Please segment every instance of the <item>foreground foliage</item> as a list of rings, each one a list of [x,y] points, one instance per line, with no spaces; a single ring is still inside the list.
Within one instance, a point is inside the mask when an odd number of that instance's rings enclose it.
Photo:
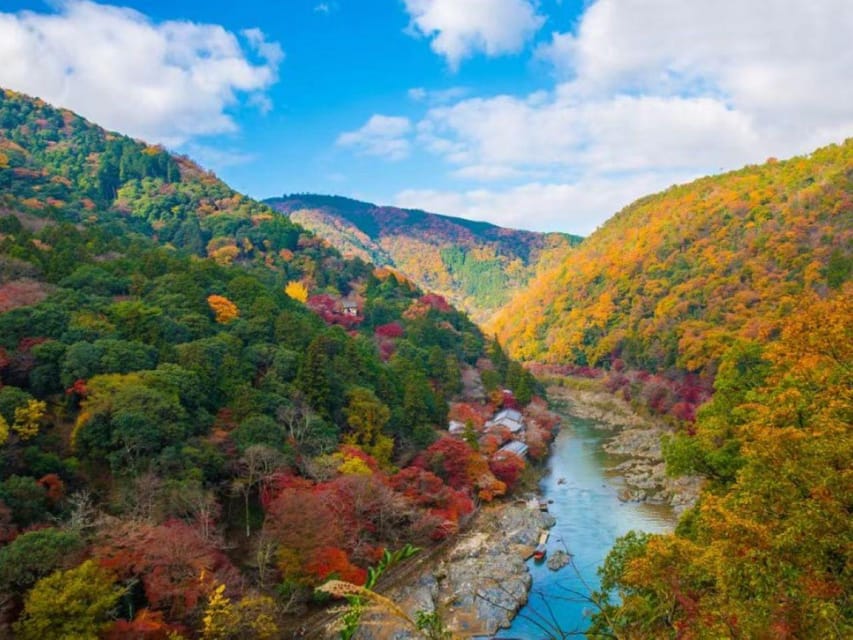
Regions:
[[[785,322],[780,339],[763,350],[740,351],[741,369],[720,379],[715,399],[697,421],[697,440],[681,445],[681,468],[717,469],[699,505],[683,517],[674,535],[664,536],[629,535],[619,541],[602,569],[602,590],[614,598],[596,618],[589,637],[649,638],[847,638],[853,633],[853,612],[849,599],[853,584],[850,562],[853,437],[853,289],[848,285],[827,300],[812,299]],[[734,374],[742,384],[731,386]]]

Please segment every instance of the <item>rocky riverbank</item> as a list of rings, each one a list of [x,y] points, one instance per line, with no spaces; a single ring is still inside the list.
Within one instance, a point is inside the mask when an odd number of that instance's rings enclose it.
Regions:
[[[460,636],[491,635],[500,628],[508,626],[515,613],[526,601],[532,578],[524,560],[531,555],[541,529],[553,526],[554,520],[550,515],[539,511],[537,499],[528,501],[486,506],[479,512],[467,532],[461,534],[436,566],[426,568],[408,584],[383,592],[412,617],[417,611],[438,612],[449,629]],[[356,637],[360,640],[403,640],[417,636],[397,625],[387,625],[378,617],[365,620]]]
[[[413,618],[417,611],[437,612],[450,630],[462,637],[493,635],[500,628],[508,627],[516,612],[527,600],[532,578],[524,561],[531,555],[541,530],[554,525],[554,517],[539,511],[537,500],[484,506],[469,526],[447,549],[438,562],[427,563],[407,578],[405,582],[382,592]],[[661,437],[670,431],[666,425],[637,414],[629,404],[605,391],[594,389],[590,384],[588,389],[568,386],[551,386],[548,395],[560,408],[560,414],[596,421],[612,435],[603,448],[609,453],[624,459],[609,470],[624,478],[626,486],[619,498],[625,501],[644,501],[672,505],[677,512],[695,503],[700,486],[699,478],[667,478],[661,452]],[[356,636],[357,640],[406,640],[418,636],[381,615],[376,617],[366,617]]]
[[[702,479],[693,475],[675,478],[667,477],[661,449],[661,438],[673,431],[665,423],[637,414],[628,402],[606,391],[595,389],[590,383],[585,388],[569,385],[552,385],[548,390],[550,400],[560,403],[562,411],[572,416],[596,421],[612,432],[612,437],[602,446],[606,452],[625,459],[609,469],[624,478],[625,486],[619,494],[622,501],[646,501],[651,503],[671,505],[677,514],[695,504],[701,488]]]

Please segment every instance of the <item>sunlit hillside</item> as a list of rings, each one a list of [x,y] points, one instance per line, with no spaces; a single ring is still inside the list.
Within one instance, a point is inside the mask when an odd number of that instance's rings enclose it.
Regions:
[[[661,371],[673,367],[688,371],[712,373],[725,349],[738,338],[766,341],[778,335],[782,322],[806,296],[826,297],[851,277],[853,228],[853,139],[788,161],[769,160],[764,164],[698,180],[639,200],[618,213],[552,270],[542,275],[500,312],[491,326],[513,354],[526,360],[604,365],[618,357],[634,367]]]

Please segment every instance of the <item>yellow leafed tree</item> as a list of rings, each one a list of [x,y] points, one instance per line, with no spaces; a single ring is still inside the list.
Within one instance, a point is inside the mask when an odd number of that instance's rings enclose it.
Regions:
[[[27,440],[37,435],[39,430],[40,425],[46,411],[46,402],[34,400],[28,400],[26,406],[15,408],[15,420],[12,428],[22,440]]]
[[[203,621],[202,639],[207,640],[233,640],[250,637],[264,640],[281,636],[276,622],[275,603],[270,597],[248,594],[235,604],[225,595],[225,585],[221,584],[215,589],[205,610]]]
[[[305,303],[308,298],[308,290],[305,284],[300,281],[290,281],[285,288],[285,293],[291,298],[300,302]]]

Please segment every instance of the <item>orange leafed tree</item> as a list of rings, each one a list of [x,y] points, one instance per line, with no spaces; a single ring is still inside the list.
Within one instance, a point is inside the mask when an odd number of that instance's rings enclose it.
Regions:
[[[237,306],[226,297],[214,294],[207,297],[208,304],[215,315],[216,322],[223,324],[230,322],[239,317],[239,310]]]

